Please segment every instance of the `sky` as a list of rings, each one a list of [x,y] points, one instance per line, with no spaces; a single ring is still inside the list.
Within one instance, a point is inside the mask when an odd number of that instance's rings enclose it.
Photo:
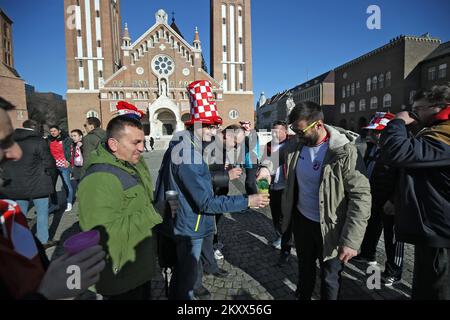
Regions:
[[[402,34],[419,36],[427,32],[445,42],[450,40],[450,0],[344,0],[340,1],[332,0],[252,0],[252,19],[253,71],[255,103],[263,91],[268,99],[276,93],[293,87],[388,43],[392,39]],[[53,92],[64,95],[67,90],[66,86],[64,0],[0,0],[0,6],[14,22],[13,33],[15,67],[23,79],[41,92]],[[158,9],[165,9],[171,20],[174,11],[177,24],[187,41],[192,43],[195,27],[198,27],[204,56],[210,70],[210,23],[209,0],[121,0],[122,24],[127,22],[132,40],[136,40],[155,23],[155,14]],[[366,23],[371,14],[366,11],[371,4],[380,7],[381,21],[380,29],[369,30]]]

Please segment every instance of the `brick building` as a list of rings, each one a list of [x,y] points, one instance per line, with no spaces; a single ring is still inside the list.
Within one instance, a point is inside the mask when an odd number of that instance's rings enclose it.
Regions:
[[[257,129],[270,129],[274,121],[279,120],[286,120],[292,106],[305,101],[312,101],[324,107],[324,113],[327,114],[328,110],[333,107],[335,103],[334,98],[335,91],[334,82],[334,71],[330,71],[297,86],[279,93],[267,100],[266,99],[263,92],[257,105]]]
[[[0,71],[0,96],[16,106],[15,110],[9,112],[14,128],[21,127],[23,122],[28,119],[25,91],[25,82],[20,77],[14,66],[13,38],[12,27],[13,21],[8,17],[4,11],[0,9]]]
[[[367,123],[376,111],[389,111],[395,113],[407,108],[411,101],[412,97],[420,85],[421,71],[419,64],[437,49],[440,45],[441,41],[426,34],[420,37],[408,36],[400,36],[392,40],[387,44],[349,62],[335,69],[335,107],[328,115],[328,122],[357,132]]]
[[[118,100],[128,101],[147,113],[144,123],[146,134],[167,139],[176,131],[184,129],[183,122],[189,118],[189,100],[186,87],[192,81],[203,79],[211,81],[215,98],[225,125],[244,119],[253,119],[252,53],[251,48],[251,13],[250,0],[211,0],[211,74],[206,72],[202,52],[202,44],[198,30],[193,31],[194,41],[190,43],[184,39],[174,20],[170,25],[165,10],[159,10],[155,15],[155,24],[137,39],[132,41],[126,23],[123,32],[120,11],[120,0],[65,0],[66,21],[73,21],[71,27],[66,27],[66,48],[68,87],[67,94],[68,121],[70,129],[80,127],[84,122],[86,117],[93,116],[100,118],[104,127],[111,118]]]
[[[420,83],[418,87],[428,89],[435,85],[438,85],[450,82],[450,74],[449,70],[450,64],[450,41],[442,44],[428,56],[420,64]]]

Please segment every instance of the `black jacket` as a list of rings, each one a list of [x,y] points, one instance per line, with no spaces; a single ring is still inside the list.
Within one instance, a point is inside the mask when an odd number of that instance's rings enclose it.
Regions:
[[[404,121],[399,119],[391,121],[382,133],[380,141],[382,153],[380,157],[390,164],[400,168],[399,186],[396,213],[396,236],[399,241],[436,247],[450,248],[450,119],[430,128],[423,130],[414,138],[409,137]]]
[[[7,161],[3,166],[4,173],[3,174],[6,181],[5,185],[0,190],[3,197],[15,200],[22,200],[47,197],[55,190],[52,181],[51,176],[56,173],[55,161],[51,155],[47,142],[39,134],[34,131],[23,129],[16,129],[13,136],[23,151],[23,157],[18,161]]]

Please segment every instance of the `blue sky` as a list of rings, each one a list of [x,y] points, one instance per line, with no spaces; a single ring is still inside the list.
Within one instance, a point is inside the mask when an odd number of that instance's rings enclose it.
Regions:
[[[253,62],[254,92],[257,100],[262,90],[269,97],[280,91],[294,86],[342,64],[387,43],[391,39],[401,34],[410,35],[420,35],[427,32],[445,42],[450,40],[450,0],[341,0],[317,0],[313,1],[295,0],[252,0]],[[66,90],[65,46],[63,0],[0,0],[0,6],[14,22],[13,30],[15,57],[15,67],[26,82],[35,86],[37,90],[43,92],[50,91],[64,95]],[[195,26],[199,28],[205,58],[210,68],[209,51],[210,41],[209,0],[122,0],[121,6],[123,23],[128,22],[131,35],[134,41],[155,23],[155,11],[162,8],[169,13],[174,11],[177,24],[186,39],[192,43]],[[366,11],[370,5],[378,5],[381,10],[381,30],[369,30],[365,24],[369,16]]]

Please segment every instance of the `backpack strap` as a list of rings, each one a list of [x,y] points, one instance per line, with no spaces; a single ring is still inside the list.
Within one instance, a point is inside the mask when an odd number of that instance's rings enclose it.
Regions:
[[[110,164],[95,164],[90,166],[83,177],[83,179],[87,177],[92,174],[100,172],[113,174],[115,176],[119,179],[122,185],[123,190],[125,191],[139,184],[139,178],[133,175],[122,169],[117,167]]]

